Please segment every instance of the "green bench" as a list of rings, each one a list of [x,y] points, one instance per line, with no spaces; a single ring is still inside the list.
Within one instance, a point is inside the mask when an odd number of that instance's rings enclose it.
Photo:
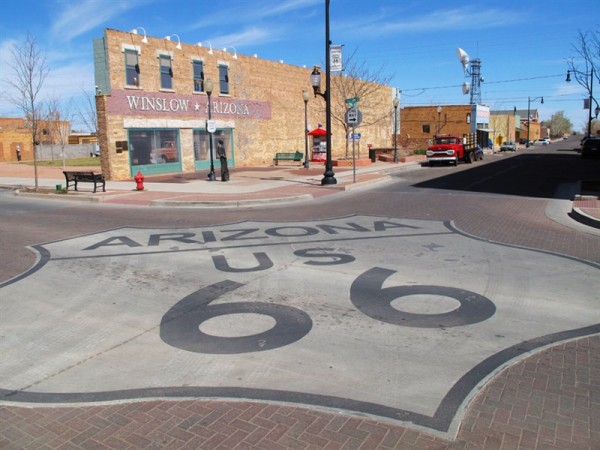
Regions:
[[[280,153],[276,153],[276,154],[273,161],[274,161],[274,165],[277,166],[279,161],[283,161],[302,162],[303,153],[297,151],[294,153],[286,153],[284,152]]]

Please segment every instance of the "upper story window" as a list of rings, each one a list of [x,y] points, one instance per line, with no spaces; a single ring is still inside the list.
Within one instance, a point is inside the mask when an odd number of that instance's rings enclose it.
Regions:
[[[127,86],[140,86],[140,70],[138,62],[138,54],[136,50],[125,49],[125,69],[126,79],[125,81]]]
[[[201,61],[195,60],[192,61],[193,67],[193,84],[194,82],[193,92],[204,92],[204,79],[203,62]]]
[[[228,95],[230,93],[229,80],[228,71],[229,67],[227,65],[221,64],[219,66],[219,76],[220,94],[224,94]]]
[[[171,55],[159,55],[160,67],[160,83],[161,89],[173,90],[173,74],[171,60]]]
[[[422,132],[425,133],[430,133],[430,125],[428,124],[423,124],[422,127]]]

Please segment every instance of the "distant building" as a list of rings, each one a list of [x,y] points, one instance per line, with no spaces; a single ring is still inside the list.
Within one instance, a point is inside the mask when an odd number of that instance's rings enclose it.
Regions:
[[[97,135],[89,133],[77,132],[70,132],[68,139],[68,144],[85,144],[98,142]]]
[[[33,160],[33,149],[31,133],[29,126],[29,122],[21,118],[0,118],[0,161],[4,161]],[[70,128],[70,122],[64,121],[54,122],[42,121],[38,121],[38,131],[37,144],[56,144],[60,142],[60,136],[66,136]]]
[[[450,134],[462,136],[471,132],[471,105],[464,105],[451,105],[409,106],[401,108],[400,115],[399,141],[403,147],[413,149],[428,148],[436,134]],[[491,131],[490,124],[490,108],[482,104],[477,106],[477,120],[478,140],[483,147],[487,146],[488,137]]]
[[[504,142],[511,141],[518,143],[522,132],[520,125],[520,112],[515,109],[511,110],[499,110],[491,112],[490,123],[490,127],[494,130],[491,136],[490,136],[495,146],[497,147],[501,146]]]

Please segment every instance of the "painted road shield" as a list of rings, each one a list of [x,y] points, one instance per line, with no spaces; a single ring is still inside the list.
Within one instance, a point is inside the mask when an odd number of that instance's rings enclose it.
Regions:
[[[440,431],[455,430],[457,417],[479,384],[504,365],[548,344],[599,332],[598,265],[568,257],[488,242],[466,236],[449,223],[365,216],[301,222],[247,222],[198,228],[170,229],[122,228],[35,246],[41,257],[34,269],[0,286],[0,353],[0,400],[18,402],[81,402],[154,397],[229,397],[302,403],[395,419]]]

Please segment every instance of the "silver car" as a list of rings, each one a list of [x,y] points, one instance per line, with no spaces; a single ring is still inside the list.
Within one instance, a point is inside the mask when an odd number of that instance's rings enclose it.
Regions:
[[[500,151],[516,151],[517,147],[514,141],[507,141],[503,143],[500,148]]]

